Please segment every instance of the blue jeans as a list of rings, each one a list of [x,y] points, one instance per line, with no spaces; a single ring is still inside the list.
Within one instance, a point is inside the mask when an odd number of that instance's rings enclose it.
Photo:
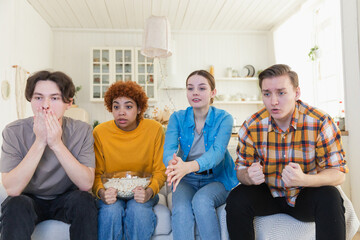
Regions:
[[[98,240],[122,240],[124,235],[124,239],[138,239],[142,240],[151,239],[157,223],[155,214],[152,208],[158,203],[159,199],[158,195],[157,195],[145,203],[137,203],[134,199],[128,200],[123,200],[119,199],[113,204],[107,205],[102,200],[98,200],[98,206],[99,210],[98,219]]]
[[[183,178],[180,182],[172,196],[172,222],[173,240],[188,240],[195,239],[195,221],[199,232],[200,238],[208,240],[214,239],[219,240],[221,235],[220,226],[216,212],[216,208],[224,204],[229,193],[225,188],[223,184],[219,182],[215,182],[212,174],[208,175],[195,175],[194,173],[190,173]]]

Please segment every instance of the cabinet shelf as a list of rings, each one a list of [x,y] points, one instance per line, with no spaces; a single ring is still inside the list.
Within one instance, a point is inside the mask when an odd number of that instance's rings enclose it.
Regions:
[[[186,90],[186,88],[184,87],[163,87],[159,89],[163,90]]]
[[[216,81],[258,81],[258,78],[256,77],[220,77],[216,78]]]
[[[214,101],[213,105],[214,104],[226,104],[230,105],[243,104],[257,104],[255,105],[263,104],[263,102],[261,101]]]

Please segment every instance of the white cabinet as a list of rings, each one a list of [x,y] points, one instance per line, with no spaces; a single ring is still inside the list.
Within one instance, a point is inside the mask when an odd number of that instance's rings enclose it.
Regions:
[[[258,78],[254,77],[247,77],[245,78],[216,78],[216,87],[218,91],[214,103],[218,105],[223,104],[228,104],[232,105],[241,104],[245,104],[262,105],[261,97],[259,88],[258,83]]]
[[[234,120],[234,126],[238,131],[238,129],[245,119],[263,107],[263,103],[261,99],[260,90],[258,84],[258,78],[249,77],[243,78],[222,78],[218,77],[216,80],[217,97],[216,95],[213,105],[216,107],[223,109],[227,111],[233,116]]]
[[[118,47],[114,48],[105,47],[101,48],[92,48],[90,56],[91,56],[90,86],[90,101],[101,102],[104,100],[104,94],[112,83],[119,81],[134,81],[141,85],[149,98],[150,102],[157,99],[157,78],[153,59],[145,57],[140,53],[140,48],[125,48],[127,47],[120,48]]]

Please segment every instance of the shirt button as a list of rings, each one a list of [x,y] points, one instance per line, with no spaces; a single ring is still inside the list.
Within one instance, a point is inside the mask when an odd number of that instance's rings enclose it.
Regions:
[[[190,145],[187,146],[190,147]]]
[[[283,156],[285,159],[286,155],[286,154],[284,154]]]

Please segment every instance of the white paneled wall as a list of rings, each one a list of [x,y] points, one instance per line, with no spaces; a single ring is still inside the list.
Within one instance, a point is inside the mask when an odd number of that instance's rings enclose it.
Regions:
[[[19,65],[28,71],[32,72],[52,67],[52,32],[50,28],[46,23],[29,4],[27,1],[19,0],[0,0],[0,30],[1,34],[0,41],[0,82],[6,80],[10,83],[10,95],[9,99],[5,100],[0,97],[0,107],[1,111],[0,126],[0,132],[9,123],[17,119],[16,111],[15,92],[15,69],[12,68],[12,65]],[[32,113],[29,105],[26,110],[29,117]],[[2,138],[0,138],[0,146],[2,142]]]
[[[208,69],[212,64],[215,68],[215,77],[225,77],[225,72],[227,67],[232,67],[237,70],[241,70],[243,66],[249,64],[253,65],[256,69],[263,69],[273,62],[273,51],[271,43],[270,36],[267,32],[237,33],[211,33],[205,32],[201,33],[178,32],[171,34],[175,44],[175,51],[171,60],[176,66],[169,67],[167,77],[164,84],[159,84],[159,87],[173,85],[174,82],[185,87],[185,82],[186,78],[192,71],[200,69]],[[95,47],[108,46],[112,47],[117,46],[122,47],[126,46],[135,47],[140,47],[142,43],[142,32],[134,31],[123,32],[107,31],[78,31],[54,30],[54,68],[68,73],[73,79],[76,85],[82,85],[83,89],[79,92],[77,102],[80,106],[89,112],[91,124],[95,119],[101,122],[112,119],[112,116],[107,111],[102,103],[94,103],[89,101],[89,94],[90,48]],[[159,89],[159,101],[149,104],[162,108],[166,105],[172,108],[168,95],[173,100],[176,110],[185,108],[188,104],[186,99],[185,90],[163,90]],[[231,107],[232,114],[241,119],[243,119],[248,115],[256,110],[256,108],[252,109],[245,115],[237,116],[237,108],[242,108],[242,105]],[[222,83],[217,82],[218,86]]]

